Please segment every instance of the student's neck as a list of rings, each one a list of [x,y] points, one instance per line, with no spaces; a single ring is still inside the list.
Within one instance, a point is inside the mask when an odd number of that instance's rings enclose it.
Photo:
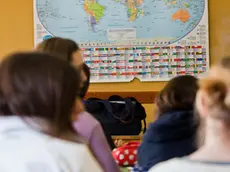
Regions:
[[[230,162],[230,133],[227,133],[225,128],[221,125],[218,125],[218,124],[213,128],[214,127],[206,127],[205,133],[206,132],[205,136],[205,140],[203,145],[201,146],[199,150],[190,156],[190,158],[194,160],[209,161],[219,161]]]

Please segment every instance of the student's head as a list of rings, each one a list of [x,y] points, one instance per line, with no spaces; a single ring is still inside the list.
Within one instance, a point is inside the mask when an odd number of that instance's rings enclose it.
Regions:
[[[202,132],[203,138],[201,134],[199,139],[205,139],[204,138],[207,131],[211,132],[215,132],[215,135],[221,135],[221,132],[226,131],[225,134],[229,132],[230,126],[230,77],[229,79],[230,73],[230,57],[224,58],[218,63],[211,68],[209,75],[206,79],[200,81],[199,84],[200,88],[197,95],[196,102],[196,107],[198,112],[200,116],[201,121],[200,125]]]
[[[156,107],[158,115],[161,115],[168,112],[175,110],[193,110],[196,94],[198,89],[197,80],[195,77],[187,75],[183,76],[179,76],[174,78],[170,80],[164,88],[160,92],[156,99]]]
[[[53,135],[58,137],[62,132],[64,133],[72,129],[71,118],[72,111],[76,110],[76,98],[79,91],[80,83],[81,82],[79,72],[67,62],[54,56],[42,53],[18,53],[6,57],[2,62],[0,66],[0,116],[18,116],[23,118],[40,119],[45,120],[50,126],[49,134]]]
[[[85,63],[83,66],[83,72],[85,73],[86,79],[83,83],[83,87],[81,87],[80,92],[80,97],[83,99],[86,95],[89,87],[90,81],[90,69]]]
[[[83,59],[81,53],[81,51],[77,43],[69,39],[68,39],[56,37],[52,38],[45,40],[38,45],[36,49],[39,51],[49,53],[51,53],[71,63],[77,68],[81,71],[82,83],[83,82],[86,80],[86,76],[83,71]],[[82,88],[83,84],[83,83],[81,85]]]

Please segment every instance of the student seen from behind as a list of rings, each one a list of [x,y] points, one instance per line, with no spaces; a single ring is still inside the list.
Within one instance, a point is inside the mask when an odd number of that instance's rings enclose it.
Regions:
[[[78,172],[87,171],[102,172],[101,167],[93,157],[87,147],[82,142],[81,138],[75,133],[71,122],[72,114],[79,111],[78,103],[80,99],[77,99],[81,81],[79,74],[76,69],[63,60],[51,55],[40,53],[19,53],[5,57],[0,66],[0,157],[1,161],[0,166],[0,172],[29,172],[33,171],[66,172]]]
[[[192,76],[178,76],[178,77],[171,79],[165,87],[160,92],[156,99],[156,108],[157,120],[150,125],[146,133],[143,138],[143,141],[138,151],[137,159],[138,159],[136,171],[147,171],[153,166],[163,161],[176,157],[181,157],[190,154],[196,150],[196,146],[195,142],[196,132],[197,127],[194,121],[194,114],[193,116],[194,108],[194,103],[198,87],[196,78]]]

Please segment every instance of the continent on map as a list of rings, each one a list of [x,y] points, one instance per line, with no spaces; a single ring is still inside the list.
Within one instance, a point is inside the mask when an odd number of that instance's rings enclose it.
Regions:
[[[172,15],[172,20],[179,20],[184,23],[188,21],[190,19],[191,15],[189,13],[188,9],[184,10],[185,9],[179,9],[177,12]]]
[[[94,31],[94,27],[100,20],[104,15],[105,7],[98,3],[97,0],[84,0],[84,8],[86,12],[89,16],[89,21],[92,31]]]
[[[189,4],[184,2],[185,1],[177,0],[165,0],[166,5],[169,7],[173,6],[174,7],[178,8],[178,10],[172,15],[172,19],[173,21],[178,20],[179,20],[183,23],[185,23],[191,18],[191,14],[190,16],[188,9],[190,6]]]
[[[169,6],[176,4],[177,1],[175,0],[165,0],[165,3]]]
[[[141,7],[141,5],[143,2],[143,0],[115,0],[115,1],[124,5],[127,7],[127,13],[129,21],[132,22],[139,18],[140,17],[144,16],[144,11]]]

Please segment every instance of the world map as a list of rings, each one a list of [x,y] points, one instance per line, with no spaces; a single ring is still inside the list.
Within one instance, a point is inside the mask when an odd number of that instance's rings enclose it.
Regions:
[[[205,0],[70,0],[66,1],[60,0],[36,0],[37,13],[40,21],[49,33],[55,36],[67,37],[73,39],[79,43],[94,43],[115,44],[124,41],[136,41],[163,42],[173,43],[179,41],[191,32],[199,23],[204,13],[205,5]]]

